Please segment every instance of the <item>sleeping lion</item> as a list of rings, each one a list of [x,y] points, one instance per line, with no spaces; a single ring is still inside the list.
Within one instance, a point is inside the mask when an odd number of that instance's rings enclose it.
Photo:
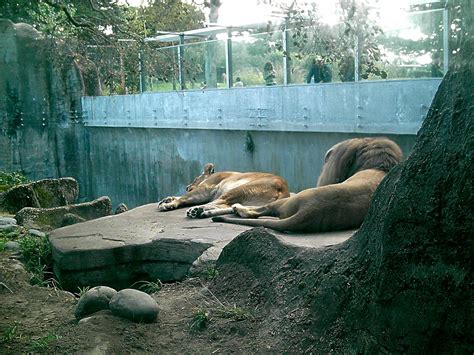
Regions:
[[[402,152],[397,144],[386,138],[356,138],[343,141],[333,146],[325,155],[325,161],[316,188],[304,190],[292,196],[258,207],[248,207],[237,204],[233,205],[234,213],[241,217],[254,219],[241,219],[229,217],[214,217],[213,222],[222,222],[252,226],[262,226],[279,231],[298,232],[322,232],[358,228],[362,223],[370,205],[372,195],[384,177],[390,169],[402,160]],[[279,217],[279,219],[255,219],[263,216]]]
[[[183,196],[175,197],[168,197],[158,202],[158,210],[162,212],[188,206],[193,206],[186,211],[189,218],[203,218],[234,213],[232,206],[235,204],[259,206],[289,196],[288,185],[284,178],[269,173],[255,172],[248,172],[244,173],[229,171],[215,173],[213,163],[207,163],[204,167],[203,172],[194,179],[193,182],[186,187],[186,192]]]

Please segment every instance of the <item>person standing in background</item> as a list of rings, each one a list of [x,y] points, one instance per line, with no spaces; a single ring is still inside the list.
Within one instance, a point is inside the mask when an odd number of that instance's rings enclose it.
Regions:
[[[307,76],[306,81],[307,83],[311,83],[311,80],[314,79],[314,83],[318,83],[322,82],[324,83],[331,82],[332,80],[332,73],[330,67],[325,63],[324,63],[322,59],[313,59],[311,65],[309,72]]]
[[[264,68],[264,72],[263,74],[265,82],[265,85],[270,86],[276,85],[276,79],[275,81],[276,76],[276,72],[275,71],[272,63],[268,61],[268,62],[265,63]]]

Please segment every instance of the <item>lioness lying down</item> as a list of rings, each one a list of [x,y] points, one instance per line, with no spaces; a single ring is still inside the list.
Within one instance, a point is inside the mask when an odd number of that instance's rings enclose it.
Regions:
[[[209,163],[204,166],[203,172],[198,176],[194,180],[191,184],[186,187],[186,194],[179,197],[168,197],[158,202],[158,211],[165,211],[173,210],[181,207],[198,205],[187,210],[187,216],[191,218],[202,218],[233,213],[232,205],[238,203],[242,205],[250,205],[259,206],[289,196],[288,185],[285,179],[269,173],[250,172],[246,173],[234,172],[230,171],[214,173],[214,165]]]
[[[398,145],[387,138],[356,138],[341,142],[332,147],[325,155],[325,162],[316,188],[304,190],[290,197],[283,199],[258,207],[246,207],[239,204],[233,205],[234,212],[241,217],[248,218],[257,218],[263,216],[277,217],[280,219],[256,219],[252,220],[227,217],[214,217],[213,222],[224,222],[252,226],[263,226],[280,231],[323,232],[356,228],[360,226],[368,210],[372,195],[381,181],[389,170],[402,160],[402,152]]]

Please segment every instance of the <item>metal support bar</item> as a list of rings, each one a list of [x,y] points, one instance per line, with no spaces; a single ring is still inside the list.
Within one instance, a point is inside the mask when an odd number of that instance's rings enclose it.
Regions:
[[[179,39],[180,37],[180,42],[178,48],[178,59],[179,75],[179,79],[181,91],[186,89],[184,71],[184,34],[180,34]]]
[[[140,49],[139,54],[138,52],[139,66],[139,75],[140,73],[139,80],[139,85],[140,93],[142,93],[146,91],[147,90],[146,85],[146,77],[144,61],[144,54],[143,49]]]
[[[447,5],[448,1],[446,1],[446,6],[443,11],[443,70],[445,75],[448,70],[449,66],[449,35],[450,31],[449,16],[449,11]]]
[[[359,68],[360,62],[360,53],[359,40],[359,36],[357,36],[355,37],[354,56],[354,81],[358,82],[359,80],[360,82],[360,66]]]
[[[283,34],[283,45],[284,55],[283,59],[284,79],[284,85],[287,85],[291,83],[291,71],[290,54],[289,37],[287,24],[285,21],[285,26]]]
[[[232,28],[230,27],[229,26],[227,34],[226,49],[226,66],[227,84],[227,88],[231,88],[233,85],[233,77],[232,56]]]

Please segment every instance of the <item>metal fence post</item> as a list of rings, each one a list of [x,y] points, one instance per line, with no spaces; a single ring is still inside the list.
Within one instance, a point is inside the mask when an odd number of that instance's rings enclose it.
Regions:
[[[449,66],[449,38],[450,28],[449,19],[448,0],[446,0],[445,6],[443,10],[443,70],[445,75],[448,70]]]
[[[186,89],[184,72],[184,34],[180,34],[179,36],[178,57],[179,80],[180,84],[180,88],[181,90],[185,90]]]
[[[283,45],[284,55],[283,59],[284,79],[284,85],[288,85],[291,81],[291,73],[290,52],[289,41],[288,30],[287,21],[285,21],[285,25],[283,33]]]
[[[233,85],[233,77],[232,56],[232,28],[228,26],[226,45],[226,64],[227,84],[227,88],[231,88]]]

